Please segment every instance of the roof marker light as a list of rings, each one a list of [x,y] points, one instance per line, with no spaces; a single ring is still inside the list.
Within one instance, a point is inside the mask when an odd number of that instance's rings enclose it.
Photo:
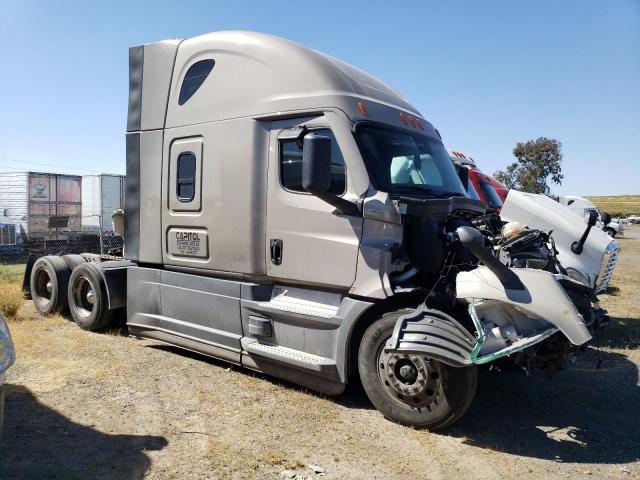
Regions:
[[[366,107],[363,102],[358,102],[358,108],[361,114],[366,117],[368,114]]]
[[[418,126],[421,130],[424,130],[424,125],[422,121],[420,120],[422,119],[416,118],[416,122]]]
[[[406,126],[408,123],[406,116],[401,112],[400,111],[400,115],[399,113],[401,119]]]
[[[412,127],[416,128],[416,123],[413,117],[409,115],[408,118],[408,120]]]

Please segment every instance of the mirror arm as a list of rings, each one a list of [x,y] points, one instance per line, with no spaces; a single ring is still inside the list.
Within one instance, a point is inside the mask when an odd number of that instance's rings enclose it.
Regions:
[[[590,212],[590,213],[586,229],[585,230],[579,241],[572,243],[571,248],[572,252],[579,256],[583,252],[583,248],[592,227],[596,225],[597,219],[597,215],[594,211]]]
[[[360,210],[356,203],[352,202],[332,193],[324,191],[312,189],[307,189],[307,191],[313,195],[335,207],[340,214],[351,216],[360,216]]]

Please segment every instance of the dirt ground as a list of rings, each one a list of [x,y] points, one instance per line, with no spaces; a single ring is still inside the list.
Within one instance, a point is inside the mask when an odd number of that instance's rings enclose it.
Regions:
[[[551,381],[538,374],[528,378],[518,373],[481,372],[477,398],[466,416],[450,430],[436,434],[395,425],[385,420],[370,404],[357,384],[337,398],[326,398],[291,385],[151,341],[140,340],[117,333],[97,334],[86,332],[61,317],[43,318],[36,314],[30,301],[24,303],[19,318],[10,325],[19,358],[8,374],[4,444],[0,451],[0,479],[191,479],[270,478],[377,479],[517,478],[532,479],[571,478],[640,478],[640,392],[638,370],[640,358],[640,228],[627,228],[627,238],[621,240],[623,253],[613,280],[612,294],[601,297],[614,319],[612,328],[601,335],[599,352],[592,345],[570,369],[561,372]]]

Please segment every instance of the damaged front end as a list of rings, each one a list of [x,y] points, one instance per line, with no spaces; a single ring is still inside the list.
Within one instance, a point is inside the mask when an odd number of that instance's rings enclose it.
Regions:
[[[456,232],[458,240],[484,264],[469,271],[460,271],[455,278],[456,307],[466,307],[467,315],[449,315],[424,305],[399,319],[392,336],[385,347],[385,352],[397,354],[420,354],[455,367],[489,363],[507,357],[526,370],[536,366],[552,374],[566,365],[577,348],[591,340],[591,334],[582,316],[563,285],[568,281],[566,276],[539,269],[507,267],[498,260],[484,244],[484,239],[478,231],[469,227],[460,227]]]
[[[495,275],[487,267],[481,266],[474,270],[457,274],[457,299],[468,304],[468,311],[476,331],[477,341],[471,354],[471,362],[477,364],[484,364],[525,350],[544,341],[557,333],[567,343],[576,347],[583,345],[591,339],[591,335],[582,317],[560,283],[556,275],[546,271],[531,269],[511,269],[524,286],[524,290],[510,290],[504,287]],[[536,359],[530,355],[522,358],[529,365],[544,367],[554,363],[554,370],[566,364],[566,356],[572,349],[559,344],[560,350],[554,353],[555,362],[549,362],[548,354],[544,359]]]

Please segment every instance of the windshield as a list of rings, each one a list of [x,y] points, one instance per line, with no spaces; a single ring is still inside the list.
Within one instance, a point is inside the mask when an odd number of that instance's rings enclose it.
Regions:
[[[486,196],[490,206],[493,208],[502,208],[503,204],[501,199],[497,193],[494,186],[490,183],[486,182],[480,182],[479,185],[482,190]]]
[[[467,191],[469,197],[475,200],[482,201],[477,191],[471,181],[468,181],[468,187]]]
[[[367,168],[377,189],[391,193],[404,194],[416,192],[445,197],[452,196],[468,196],[456,173],[447,151],[442,144],[423,135],[370,125],[357,128],[357,136]]]

